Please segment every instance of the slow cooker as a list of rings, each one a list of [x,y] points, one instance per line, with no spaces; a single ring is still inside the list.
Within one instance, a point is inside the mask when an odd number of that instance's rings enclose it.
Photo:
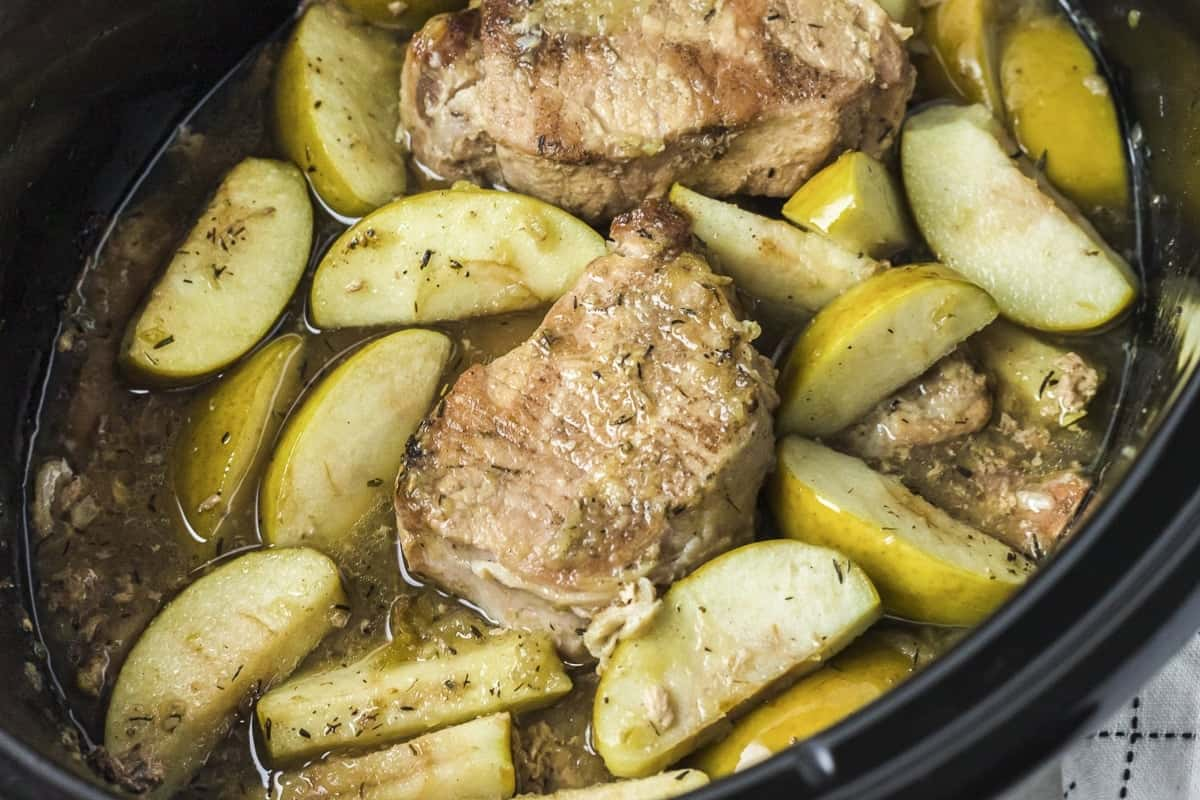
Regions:
[[[953,798],[991,796],[1037,767],[1123,702],[1200,627],[1200,477],[1194,464],[1200,429],[1200,122],[1200,2],[1190,0],[1064,2],[1063,8],[1094,49],[1116,90],[1133,170],[1137,229],[1133,257],[1145,280],[1118,415],[1109,432],[1110,461],[1075,539],[993,618],[917,677],[834,728],[699,793],[697,798]],[[5,0],[0,10],[0,254],[0,422],[7,447],[0,461],[0,794],[11,800],[114,797],[89,769],[71,730],[69,713],[39,637],[22,511],[29,494],[29,449],[62,308],[126,194],[178,122],[239,60],[291,18],[293,0],[74,0]]]

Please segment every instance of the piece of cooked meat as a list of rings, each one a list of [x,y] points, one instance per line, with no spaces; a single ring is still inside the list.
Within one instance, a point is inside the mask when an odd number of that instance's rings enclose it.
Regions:
[[[1011,525],[1004,529],[1012,532],[1008,538],[1013,546],[1039,557],[1055,551],[1062,544],[1070,526],[1091,489],[1092,482],[1075,470],[1064,470],[1026,482],[1014,494],[1016,503]]]
[[[524,793],[548,794],[571,789],[578,789],[612,781],[613,777],[590,745],[590,727],[598,678],[592,672],[572,674],[573,687],[570,693],[548,708],[521,714],[515,722],[513,754],[518,790]]]
[[[1054,551],[1064,543],[1093,484],[1074,455],[1093,451],[1091,435],[1081,431],[1048,428],[1040,425],[1022,426],[1010,415],[1001,411],[990,425],[970,435],[951,438],[934,444],[892,449],[880,448],[882,454],[857,452],[877,469],[898,475],[905,484],[934,504],[971,525],[1037,560]],[[853,452],[852,442],[841,439],[834,443]]]
[[[1064,543],[1092,484],[1078,463],[1049,464],[1054,448],[1050,430],[1036,425],[1024,427],[1008,414],[1001,414],[994,439],[973,449],[970,470],[972,483],[978,488],[980,512],[989,516],[989,531],[999,539],[1035,558],[1054,552]]]
[[[616,601],[623,587],[644,577],[659,586],[673,581],[711,557],[752,537],[757,492],[773,458],[772,412],[777,405],[774,368],[751,344],[760,331],[754,322],[740,320],[731,305],[729,280],[712,272],[701,258],[682,250],[688,239],[688,223],[668,204],[660,200],[621,217],[612,226],[617,252],[594,261],[568,293],[555,303],[531,339],[487,365],[471,366],[412,438],[397,485],[396,506],[400,539],[409,568],[476,604],[507,626],[550,632],[568,656],[583,657],[582,634],[594,614]]]
[[[991,418],[993,405],[986,376],[974,368],[962,354],[956,352],[938,362],[927,372],[878,405],[863,419],[838,435],[837,444],[843,449],[867,459],[887,459],[901,457],[911,448],[936,444],[974,433],[985,427]]]
[[[891,144],[916,81],[901,38],[906,35],[873,0],[537,0],[483,0],[477,8],[432,18],[411,42],[403,70],[401,118],[416,159],[441,177],[498,183],[547,200],[590,219],[608,218],[660,193],[678,179],[705,194],[787,196],[823,165],[848,148],[879,155]]]
[[[1054,551],[1064,542],[1092,484],[1074,455],[1089,450],[1086,432],[1038,424],[1021,425],[1013,416],[997,408],[986,375],[976,369],[961,349],[944,358],[923,375],[881,403],[856,424],[839,433],[830,441],[835,447],[858,456],[880,470],[899,475],[908,487],[958,518],[1036,559]],[[1097,371],[1072,352],[1055,363],[1056,384],[1068,387],[1052,399],[1055,410],[1074,410],[1079,402],[1086,406],[1099,384]]]
[[[1047,381],[1041,398],[1043,407],[1049,405],[1052,417],[1056,416],[1060,423],[1076,418],[1084,412],[1095,397],[1100,387],[1101,379],[1099,371],[1075,352],[1067,352],[1053,362],[1053,370]]]

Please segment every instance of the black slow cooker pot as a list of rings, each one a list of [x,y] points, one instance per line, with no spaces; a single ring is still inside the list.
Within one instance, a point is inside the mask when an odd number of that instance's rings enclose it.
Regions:
[[[1129,697],[1200,625],[1200,396],[1200,201],[1200,1],[1125,4],[1101,1],[1065,7],[1096,48],[1117,88],[1136,174],[1138,229],[1135,257],[1146,281],[1120,413],[1110,433],[1112,457],[1080,534],[1016,598],[956,649],[912,680],[848,721],[698,795],[702,798],[954,798],[989,796],[1026,774]],[[0,383],[0,424],[6,444],[0,465],[0,798],[109,798],[64,730],[69,719],[37,635],[23,527],[30,443],[60,311],[117,206],[181,116],[245,54],[287,20],[295,0],[1,0],[0,5]]]

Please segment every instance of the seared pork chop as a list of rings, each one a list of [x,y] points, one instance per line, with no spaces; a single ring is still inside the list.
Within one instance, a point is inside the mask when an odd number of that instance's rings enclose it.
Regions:
[[[397,485],[396,507],[401,544],[409,567],[477,605],[507,626],[550,632],[566,655],[583,656],[582,634],[594,614],[612,604],[623,589],[644,579],[664,586],[713,556],[752,537],[757,493],[772,462],[775,369],[750,343],[760,334],[756,323],[740,320],[731,304],[729,280],[713,273],[702,259],[683,250],[688,240],[688,224],[670,205],[657,201],[617,219],[612,229],[617,251],[592,263],[572,289],[553,306],[532,338],[492,363],[468,368],[412,439]]]
[[[440,176],[498,183],[534,195],[592,219],[607,218],[665,190],[676,179],[705,194],[788,196],[811,174],[847,148],[879,155],[889,146],[900,124],[915,81],[898,26],[871,0],[484,0],[479,7],[431,19],[411,43],[403,71],[401,117],[416,158]]]

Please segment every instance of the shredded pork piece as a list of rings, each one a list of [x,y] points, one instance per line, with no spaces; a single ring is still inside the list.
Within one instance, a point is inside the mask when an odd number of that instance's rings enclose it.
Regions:
[[[986,377],[972,366],[962,354],[955,353],[940,361],[924,374],[879,404],[861,420],[839,435],[838,441],[842,447],[863,458],[875,459],[904,458],[913,447],[927,446],[972,434],[982,429],[991,418],[993,405]]]
[[[142,754],[140,746],[135,746],[132,750],[119,756],[111,754],[102,747],[95,748],[88,756],[90,763],[97,772],[108,781],[118,785],[133,794],[144,794],[156,788],[163,782],[165,771],[163,764],[156,759],[146,757]]]
[[[1017,528],[1025,537],[1025,549],[1036,556],[1050,552],[1060,544],[1059,540],[1077,514],[1091,487],[1091,482],[1073,470],[1065,470],[1025,485],[1015,493],[1016,501],[1014,517]]]
[[[76,685],[82,692],[91,697],[99,698],[105,686],[111,661],[109,650],[103,648],[99,648],[92,651],[76,674]]]
[[[53,534],[58,523],[63,522],[71,529],[82,532],[101,514],[101,508],[83,477],[75,473],[66,460],[61,458],[47,461],[39,468],[35,481],[32,520],[35,533],[43,539]]]
[[[1074,352],[1068,352],[1053,362],[1054,372],[1058,377],[1053,387],[1048,388],[1046,392],[1058,405],[1060,424],[1081,415],[1095,396],[1100,386],[1100,377],[1098,371],[1087,363],[1081,356]]]
[[[78,503],[71,508],[68,519],[72,527],[81,531],[87,528],[96,518],[100,513],[100,508],[94,497],[90,494],[81,498]]]
[[[584,635],[584,644],[590,654],[598,659],[597,673],[602,675],[613,651],[620,640],[638,635],[650,622],[661,605],[661,600],[657,599],[654,585],[647,578],[641,578],[636,582],[627,584],[620,589],[617,603],[596,614]]]

